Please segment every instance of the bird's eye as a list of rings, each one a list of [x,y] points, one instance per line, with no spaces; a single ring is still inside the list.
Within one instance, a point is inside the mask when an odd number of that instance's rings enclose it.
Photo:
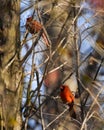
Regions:
[[[62,92],[64,90],[64,86],[62,86],[60,88]]]

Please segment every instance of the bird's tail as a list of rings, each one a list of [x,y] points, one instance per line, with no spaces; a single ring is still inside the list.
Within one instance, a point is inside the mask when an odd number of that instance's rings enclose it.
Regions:
[[[70,115],[72,118],[76,119],[76,113],[73,106],[75,104],[72,103],[67,105],[69,106],[69,109]]]

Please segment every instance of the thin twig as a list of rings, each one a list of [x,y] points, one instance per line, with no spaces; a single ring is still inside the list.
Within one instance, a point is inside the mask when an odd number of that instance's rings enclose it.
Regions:
[[[22,46],[26,41],[26,39],[28,35],[28,34],[29,33],[27,29],[26,32],[25,32],[23,40],[22,40],[20,45]]]
[[[91,106],[90,107],[89,111],[87,112],[86,117],[85,117],[80,130],[84,130],[85,125],[88,120],[88,118],[90,115],[90,113],[97,100],[97,99],[101,93],[102,91],[103,90],[104,90],[103,86],[101,89],[94,99],[94,100]]]
[[[73,71],[66,77],[65,78],[62,82],[63,83],[69,79],[75,72],[75,70]],[[91,53],[87,55],[84,59],[79,65],[78,68],[81,66],[82,66],[83,63],[88,59],[91,54]]]
[[[42,108],[44,107],[39,108],[42,110],[40,111],[41,113],[40,112],[41,116],[42,128],[44,130],[45,130],[45,126],[43,114]]]
[[[69,108],[67,105],[67,108],[60,114],[52,121],[44,128],[46,129],[51,125],[64,114]]]
[[[92,83],[95,81],[100,70],[103,63],[103,61],[104,59],[102,59],[97,70],[93,79]],[[89,92],[86,96],[86,97],[85,101],[83,105],[85,105],[89,97]]]

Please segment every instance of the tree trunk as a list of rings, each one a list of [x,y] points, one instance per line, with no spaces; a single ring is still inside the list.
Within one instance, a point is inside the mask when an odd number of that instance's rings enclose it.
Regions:
[[[22,70],[19,64],[20,62],[20,44],[19,25],[19,19],[20,1],[14,0],[1,0],[0,5],[0,13],[1,11],[0,18],[0,106],[0,119],[1,117],[0,126],[1,127],[0,129],[3,130],[3,126],[5,129],[6,130],[20,130],[21,122],[20,108],[22,89],[21,85],[22,77]]]

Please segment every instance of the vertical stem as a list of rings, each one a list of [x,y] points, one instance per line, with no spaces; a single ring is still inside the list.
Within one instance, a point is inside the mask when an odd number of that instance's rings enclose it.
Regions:
[[[80,96],[81,94],[81,85],[78,79],[80,79],[79,69],[78,65],[79,67],[79,58],[80,60],[79,56],[79,52],[78,47],[79,49],[77,39],[76,37],[77,33],[76,35],[77,30],[76,19],[74,22],[73,32],[74,30],[74,35],[73,39],[75,50],[74,54],[75,64],[75,71],[77,80],[78,88],[78,92]],[[81,111],[81,118],[83,122],[84,117],[83,106],[81,98],[80,97]],[[73,11],[74,19],[76,17],[76,13],[75,2],[73,5]]]

